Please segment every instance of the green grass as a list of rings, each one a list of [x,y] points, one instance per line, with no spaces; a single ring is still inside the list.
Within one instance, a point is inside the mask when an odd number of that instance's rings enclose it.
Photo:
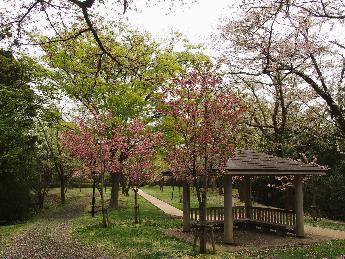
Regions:
[[[345,222],[340,222],[334,221],[327,219],[322,218],[316,221],[313,221],[315,220],[309,218],[305,218],[305,222],[310,225],[319,227],[323,228],[327,228],[336,230],[345,231]]]
[[[183,205],[182,202],[182,186],[180,189],[175,186],[174,189],[170,186],[165,186],[162,192],[158,186],[145,186],[141,189],[145,192],[177,208],[182,210]],[[210,188],[208,192],[207,207],[222,207],[224,203],[224,196],[219,194],[217,189],[213,191]],[[196,193],[191,188],[191,199],[190,203],[192,208],[199,208]],[[243,204],[237,198],[233,198],[234,206],[238,206]],[[233,195],[237,195],[238,193],[236,189],[233,190]]]
[[[191,244],[176,238],[170,237],[164,234],[164,230],[171,228],[182,228],[182,223],[181,219],[174,218],[163,213],[155,207],[141,198],[139,198],[140,208],[141,224],[134,224],[133,205],[133,193],[128,197],[121,196],[120,204],[123,206],[118,210],[110,210],[109,215],[111,222],[110,227],[104,229],[101,225],[101,213],[97,213],[95,219],[86,213],[74,221],[73,236],[82,242],[90,245],[94,245],[112,255],[125,258],[177,258],[175,257],[185,258],[199,256],[193,252]],[[234,255],[228,254],[223,256],[232,259]]]
[[[335,241],[324,242],[317,244],[312,244],[307,246],[291,248],[279,249],[269,249],[263,251],[249,254],[249,257],[256,258],[283,258],[287,259],[292,258],[290,259],[311,258],[326,258],[330,259],[333,258],[337,258],[341,259],[345,257],[345,240],[333,240]]]

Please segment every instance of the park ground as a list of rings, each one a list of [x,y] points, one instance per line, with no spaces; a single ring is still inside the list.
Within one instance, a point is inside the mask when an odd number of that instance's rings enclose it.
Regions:
[[[326,241],[305,245],[288,245],[277,248],[246,249],[242,250],[236,249],[218,250],[216,254],[200,255],[193,251],[191,243],[187,240],[172,236],[167,233],[172,229],[179,229],[183,226],[181,219],[167,215],[143,199],[139,197],[141,224],[133,224],[133,216],[134,197],[131,192],[129,197],[120,196],[121,206],[119,210],[110,210],[109,215],[112,225],[108,228],[102,228],[101,223],[101,213],[97,213],[93,219],[90,214],[91,189],[85,188],[81,189],[68,189],[67,194],[67,201],[65,205],[59,205],[58,189],[51,189],[47,198],[44,210],[30,220],[13,225],[0,226],[0,258],[345,258],[345,240],[341,239],[337,240]],[[158,187],[144,187],[143,190],[178,208],[181,208],[179,187],[166,187],[162,193]],[[306,223],[316,225],[321,227],[326,231],[330,229],[345,231],[345,223],[326,220],[321,220],[316,223],[307,218]],[[210,205],[215,206],[222,203],[222,199],[215,193],[210,194]],[[192,206],[196,202],[192,200]]]

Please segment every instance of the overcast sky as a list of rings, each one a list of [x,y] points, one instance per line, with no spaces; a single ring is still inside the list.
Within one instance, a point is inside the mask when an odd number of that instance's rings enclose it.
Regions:
[[[219,19],[225,14],[228,9],[228,4],[232,1],[224,0],[198,0],[197,2],[184,5],[177,3],[172,7],[172,11],[169,11],[168,4],[159,4],[153,7],[146,7],[139,2],[139,8],[143,8],[141,12],[135,12],[129,11],[127,15],[130,23],[139,28],[144,29],[152,33],[153,36],[158,37],[168,37],[172,29],[180,32],[187,36],[188,39],[193,43],[200,43],[205,41],[207,37],[216,32],[218,26],[220,22]]]

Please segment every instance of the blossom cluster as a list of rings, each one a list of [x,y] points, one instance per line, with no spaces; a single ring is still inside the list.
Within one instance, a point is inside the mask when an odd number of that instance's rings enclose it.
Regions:
[[[220,77],[210,72],[204,73],[197,71],[193,71],[172,81],[172,85],[164,87],[159,103],[159,111],[163,114],[169,117],[174,121],[173,130],[179,137],[179,143],[172,143],[167,147],[168,153],[168,159],[171,169],[176,176],[182,178],[191,179],[203,175],[211,170],[215,172],[222,172],[230,156],[233,154],[236,135],[236,127],[239,120],[244,109],[234,94],[228,88],[222,87]]]

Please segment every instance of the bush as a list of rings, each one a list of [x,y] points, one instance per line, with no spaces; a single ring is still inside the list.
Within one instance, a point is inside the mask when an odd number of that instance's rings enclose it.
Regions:
[[[32,206],[32,201],[30,193],[30,189],[27,183],[13,180],[12,175],[1,174],[0,183],[0,224],[6,224],[15,222],[24,218],[30,213]]]

